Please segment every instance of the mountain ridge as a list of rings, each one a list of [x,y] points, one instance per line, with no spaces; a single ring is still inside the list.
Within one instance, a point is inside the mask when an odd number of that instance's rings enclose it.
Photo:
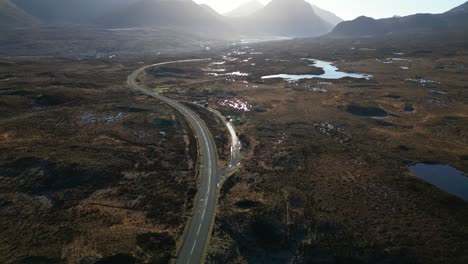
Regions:
[[[468,2],[467,2],[444,13],[438,14],[416,14],[407,16],[377,19],[362,16],[350,21],[345,21],[338,24],[330,34],[332,36],[349,37],[377,36],[402,32],[438,31],[468,29]]]
[[[4,26],[15,27],[36,26],[40,24],[40,20],[31,15],[20,8],[13,1],[9,0],[0,0],[0,24]]]
[[[262,3],[257,0],[253,0],[248,2],[247,2],[240,5],[236,8],[224,14],[223,15],[227,17],[243,17],[248,16],[256,12],[265,7]]]
[[[242,28],[249,28],[263,34],[285,37],[312,37],[325,34],[332,30],[333,26],[318,16],[310,3],[303,0],[273,0],[262,9],[243,19]]]
[[[335,26],[344,20],[332,12],[321,8],[317,6],[312,4],[312,6],[317,15],[327,22]]]
[[[139,0],[70,0],[13,0],[18,7],[47,24],[58,25],[80,24],[91,25],[98,18],[124,8],[141,0]]]
[[[164,27],[185,30],[185,31],[196,32],[213,35],[225,34],[228,30],[230,26],[220,19],[215,11],[199,5],[190,0],[141,0],[129,6],[123,10],[120,10],[98,20],[97,24],[110,28],[157,27]]]

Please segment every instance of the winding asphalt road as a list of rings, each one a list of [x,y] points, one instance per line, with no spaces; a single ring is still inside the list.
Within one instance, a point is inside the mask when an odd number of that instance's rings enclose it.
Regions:
[[[204,122],[194,112],[178,102],[153,92],[137,83],[136,79],[144,71],[149,68],[176,63],[209,61],[211,59],[195,59],[193,60],[183,60],[166,62],[145,66],[135,71],[128,77],[127,82],[130,87],[135,90],[162,101],[179,111],[189,122],[198,140],[199,150],[201,157],[200,171],[202,176],[194,207],[193,215],[183,244],[177,259],[177,264],[190,264],[201,263],[206,245],[210,234],[212,223],[214,219],[217,200],[217,190],[220,173],[217,157],[215,144],[212,135]],[[236,165],[238,161],[238,154],[234,154]],[[232,129],[231,134],[235,131]],[[235,140],[238,141],[236,135]]]

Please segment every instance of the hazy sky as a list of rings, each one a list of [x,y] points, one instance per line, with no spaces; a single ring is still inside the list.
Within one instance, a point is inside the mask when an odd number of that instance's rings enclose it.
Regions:
[[[394,15],[398,15],[402,16],[417,13],[441,13],[446,11],[467,1],[468,0],[383,0],[308,0],[309,2],[327,10],[331,11],[346,20],[350,20],[362,15],[370,16],[376,18],[390,17]],[[243,2],[247,2],[250,0],[194,0],[198,3],[206,3],[221,13],[224,13],[233,9]],[[267,3],[271,0],[258,0],[264,3]]]

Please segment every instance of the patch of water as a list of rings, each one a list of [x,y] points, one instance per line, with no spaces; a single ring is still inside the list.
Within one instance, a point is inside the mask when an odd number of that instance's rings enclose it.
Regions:
[[[434,105],[445,108],[448,108],[448,104],[445,101],[434,98],[428,98],[427,100],[426,98],[426,103],[431,104],[429,105]]]
[[[323,88],[315,87],[307,87],[306,89],[309,91],[316,93],[328,93],[328,90]]]
[[[11,78],[1,79],[0,82],[6,82],[14,80],[16,80],[16,78],[12,77]]]
[[[245,55],[247,52],[235,50],[231,53],[228,53],[228,55],[232,55],[230,54],[237,55]]]
[[[380,117],[378,118],[388,117],[389,115],[386,111],[380,108],[376,107],[367,107],[355,105],[349,105],[346,109],[346,111],[352,114],[352,115],[364,117]]]
[[[410,79],[406,79],[406,81],[416,82],[422,84],[434,83],[435,84],[440,84],[440,82],[431,80],[427,80],[422,78],[408,78]]]
[[[159,126],[173,126],[177,123],[176,122],[175,120],[161,118],[157,118],[153,120],[152,123]]]
[[[225,73],[226,74],[213,73],[207,73],[207,75],[218,77],[219,76],[249,76],[249,74],[247,73],[243,73],[239,71],[235,71],[237,72]]]
[[[308,65],[318,68],[322,68],[324,72],[323,74],[308,74],[302,75],[282,74],[263,76],[262,79],[275,79],[279,78],[284,79],[289,82],[296,82],[300,80],[307,79],[313,79],[317,78],[324,79],[338,79],[347,78],[364,79],[369,80],[374,77],[371,75],[352,73],[341,72],[338,68],[334,66],[332,62],[323,61],[319,60],[311,59],[305,59],[314,63]]]
[[[224,72],[227,70],[225,69],[220,69],[206,68],[201,69],[206,72]]]
[[[404,109],[405,112],[414,112],[415,110],[414,106],[413,106],[409,104],[405,105],[403,109]]]
[[[442,190],[457,196],[468,202],[468,177],[462,172],[450,166],[446,165],[436,164],[419,163],[414,165],[410,166],[410,170],[412,174],[421,179],[437,187]]]
[[[239,60],[239,58],[235,58],[227,56],[223,56],[223,60],[230,62],[233,62]]]
[[[220,61],[222,62],[214,62],[210,63],[210,66],[217,65],[223,65],[227,62],[224,61]]]
[[[398,58],[387,58],[387,60],[392,61],[406,61],[411,62],[411,60],[410,59]]]
[[[103,115],[89,114],[81,115],[80,118],[82,124],[97,123],[112,123],[121,121],[125,119],[126,115],[122,113],[118,113],[117,115]]]
[[[248,102],[237,99],[232,99],[234,100],[224,100],[220,102],[219,103],[220,106],[229,107],[238,110],[246,112],[250,112],[252,108],[252,107]]]
[[[447,95],[448,93],[447,91],[433,90],[429,90],[429,93],[444,95]]]

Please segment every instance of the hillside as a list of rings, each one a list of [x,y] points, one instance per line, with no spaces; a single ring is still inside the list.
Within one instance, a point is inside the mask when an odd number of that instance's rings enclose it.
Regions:
[[[245,17],[250,15],[264,8],[264,5],[260,2],[256,0],[254,0],[241,4],[240,6],[233,10],[229,12],[224,14],[224,16],[231,17]]]
[[[27,26],[35,24],[40,21],[47,25],[59,26],[70,25],[88,26],[100,28],[158,28],[162,27],[194,33],[210,34],[207,36],[230,37],[240,32],[253,36],[261,35],[266,36],[309,37],[322,35],[328,33],[341,19],[332,13],[314,6],[303,0],[273,0],[266,6],[256,0],[244,4],[223,16],[206,4],[199,5],[191,0],[44,0],[37,1],[26,0],[1,0],[0,21],[4,25]]]
[[[312,6],[316,14],[331,25],[335,26],[341,22],[344,20],[335,14],[327,10],[325,10],[317,6],[313,5]]]
[[[447,13],[458,12],[468,12],[468,2],[465,3],[459,6],[454,8],[447,12]]]
[[[3,27],[16,27],[33,26],[39,24],[39,20],[17,7],[15,3],[10,0],[0,0],[0,24]]]
[[[224,16],[220,14],[210,6],[206,4],[200,4],[200,8],[201,7],[204,9],[213,16],[219,19],[224,20],[225,18]]]
[[[378,36],[392,33],[417,32],[425,31],[432,32],[437,32],[451,30],[464,30],[468,28],[468,15],[467,11],[468,2],[443,14],[418,14],[402,17],[395,17],[376,20],[372,18],[364,17],[360,17],[352,21],[343,22],[337,25],[330,35],[335,36]]]
[[[254,32],[258,32],[262,34],[269,35],[289,37],[309,37],[322,35],[327,33],[334,27],[330,24],[318,16],[310,4],[303,0],[273,0],[264,8],[247,17],[240,23],[244,29],[249,29]]]
[[[228,25],[225,24],[212,12],[190,0],[143,0],[129,6],[126,9],[115,12],[99,20],[99,24],[106,27],[115,28],[148,27],[164,27],[193,32],[201,32],[213,34],[228,33]]]
[[[131,4],[132,4],[140,0],[98,0],[100,1],[92,0],[42,0],[38,1],[26,0],[15,0],[16,5],[23,10],[33,16],[38,18],[43,21],[50,24],[92,24],[93,20],[100,17],[124,8]]]

